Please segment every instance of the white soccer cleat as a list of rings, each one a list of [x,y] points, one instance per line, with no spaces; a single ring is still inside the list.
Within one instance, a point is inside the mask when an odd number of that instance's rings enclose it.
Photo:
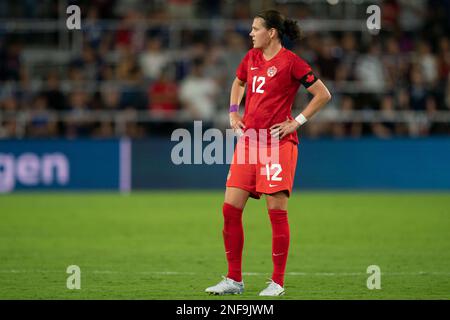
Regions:
[[[267,288],[266,288],[260,292],[259,296],[279,296],[284,295],[285,291],[283,287],[276,283],[272,280],[269,281],[271,282],[266,282],[269,284]]]
[[[211,287],[209,287],[204,291],[207,293],[216,295],[233,294],[239,294],[243,293],[244,289],[244,285],[243,281],[239,282],[238,282],[226,277],[223,277],[223,280],[216,285]]]

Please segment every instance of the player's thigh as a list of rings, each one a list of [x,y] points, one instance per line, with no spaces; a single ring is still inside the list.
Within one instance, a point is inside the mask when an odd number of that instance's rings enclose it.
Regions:
[[[266,200],[267,208],[270,210],[287,210],[288,206],[288,201],[289,197],[287,191],[281,191],[271,194],[266,194]]]
[[[236,208],[243,209],[245,206],[248,199],[250,195],[250,192],[236,187],[226,187],[225,195],[225,199],[224,202],[229,204]]]
[[[250,148],[246,147],[241,143],[239,145],[245,147],[241,149],[237,147],[236,148],[227,178],[226,185],[227,189],[226,196],[226,203],[227,201],[234,203],[238,207],[243,207],[248,198],[249,195],[254,198],[259,199],[261,195],[256,192],[256,164],[250,161],[247,156],[244,156],[242,163],[237,154],[240,152],[247,154],[251,153]]]

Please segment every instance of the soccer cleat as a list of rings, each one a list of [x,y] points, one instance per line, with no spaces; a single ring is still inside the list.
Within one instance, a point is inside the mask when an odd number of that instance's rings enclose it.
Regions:
[[[244,285],[243,281],[239,282],[238,282],[226,277],[223,277],[223,280],[216,285],[211,287],[209,287],[204,291],[207,293],[216,295],[233,294],[239,294],[243,293],[244,289]]]
[[[284,295],[285,291],[283,287],[276,283],[272,280],[266,283],[269,284],[267,288],[266,288],[260,292],[259,296],[279,296]]]

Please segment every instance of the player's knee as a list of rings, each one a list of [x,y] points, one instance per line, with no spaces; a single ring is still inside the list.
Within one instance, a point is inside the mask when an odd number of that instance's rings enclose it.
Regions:
[[[239,197],[235,195],[234,196],[231,194],[226,192],[224,202],[225,203],[235,208],[240,209],[242,210],[244,207],[246,203],[246,199],[242,197]]]
[[[287,210],[288,196],[288,195],[287,191],[281,191],[274,194],[269,195],[268,193],[267,198],[267,206],[268,210]]]
[[[225,193],[225,197],[224,202],[227,203],[232,206],[239,209],[243,209],[249,196],[249,195],[248,191],[240,190],[228,189],[228,187]]]

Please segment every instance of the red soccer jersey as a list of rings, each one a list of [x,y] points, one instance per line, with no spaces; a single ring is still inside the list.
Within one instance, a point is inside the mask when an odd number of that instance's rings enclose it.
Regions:
[[[285,121],[287,117],[292,120],[291,111],[294,100],[302,79],[307,82],[313,82],[315,78],[311,71],[311,67],[302,59],[291,51],[282,47],[280,51],[270,60],[265,60],[261,49],[251,49],[242,60],[237,70],[236,75],[240,80],[246,82],[247,86],[245,108],[243,120],[247,130],[251,128],[256,129],[268,129],[273,125]],[[297,132],[294,132],[281,139],[280,144],[290,140],[298,145],[298,139]],[[269,135],[267,141],[271,141]]]

